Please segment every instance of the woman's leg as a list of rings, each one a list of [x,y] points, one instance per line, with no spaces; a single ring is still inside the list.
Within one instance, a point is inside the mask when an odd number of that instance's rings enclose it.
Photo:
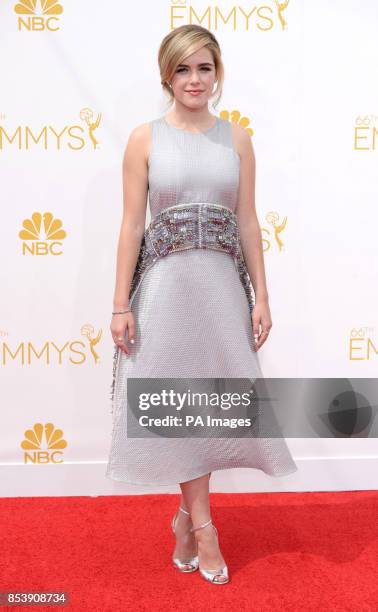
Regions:
[[[186,515],[187,525],[191,525],[190,518],[194,527],[198,527],[209,520],[211,516],[209,493],[209,484],[211,473],[206,475],[180,484],[182,495],[183,508],[190,512],[190,517]],[[220,551],[218,539],[215,529],[211,524],[190,534],[198,544],[198,553],[200,566],[204,569],[220,569],[225,565],[225,561]],[[222,581],[221,576],[216,579]]]
[[[178,510],[175,526],[176,545],[172,556],[181,559],[188,559],[197,555],[197,544],[193,533],[190,532],[190,529],[193,525],[192,520],[190,516]],[[180,505],[184,510],[187,510],[184,497],[181,494]]]
[[[183,493],[181,495],[180,501],[180,505],[183,509],[188,511]],[[210,479],[212,472],[210,472],[207,476],[209,480],[211,480]],[[188,517],[190,524],[191,527],[192,525],[192,523],[191,518]],[[191,482],[193,481],[188,481]],[[181,484],[183,484],[182,482]]]

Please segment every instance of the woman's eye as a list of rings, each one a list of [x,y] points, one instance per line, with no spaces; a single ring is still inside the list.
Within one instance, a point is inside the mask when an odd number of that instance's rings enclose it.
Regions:
[[[208,67],[202,67],[201,70],[204,71],[208,71],[211,69]],[[185,68],[181,68],[176,71],[179,72],[179,73],[187,70],[186,68]]]

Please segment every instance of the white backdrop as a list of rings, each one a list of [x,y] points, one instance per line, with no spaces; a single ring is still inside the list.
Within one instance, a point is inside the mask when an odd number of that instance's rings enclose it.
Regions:
[[[109,329],[114,289],[117,239],[122,212],[122,156],[132,127],[166,113],[157,62],[158,45],[171,28],[187,23],[200,23],[214,32],[221,46],[225,67],[224,94],[214,114],[237,112],[250,123],[257,162],[256,206],[264,240],[266,269],[273,325],[270,338],[258,354],[266,377],[375,377],[377,372],[377,280],[377,199],[378,83],[376,78],[378,9],[376,1],[340,0],[292,0],[278,4],[272,0],[251,3],[145,0],[141,3],[92,0],[2,1],[0,7],[1,96],[0,101],[1,225],[1,305],[0,328],[1,364],[1,495],[92,495],[129,492],[179,491],[179,487],[140,487],[109,481],[104,475],[111,435],[110,392],[113,344]],[[256,470],[242,469],[213,473],[213,491],[321,490],[376,488],[377,439],[310,439],[287,439],[300,471],[284,479],[272,478]],[[39,424],[51,434],[51,440],[39,439]],[[286,221],[276,238],[274,227]]]

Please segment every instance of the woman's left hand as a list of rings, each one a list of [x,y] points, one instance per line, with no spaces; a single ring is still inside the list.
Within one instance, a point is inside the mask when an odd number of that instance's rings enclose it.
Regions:
[[[264,343],[268,337],[270,330],[272,326],[272,323],[268,301],[264,300],[262,301],[256,301],[252,313],[252,325],[255,342],[255,351],[259,350]]]

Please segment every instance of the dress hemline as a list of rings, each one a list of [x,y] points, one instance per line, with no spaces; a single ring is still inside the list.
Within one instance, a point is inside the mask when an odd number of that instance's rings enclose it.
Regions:
[[[234,468],[226,467],[217,467],[209,469],[205,472],[197,473],[184,477],[178,481],[162,482],[158,481],[154,482],[143,482],[139,481],[137,482],[116,477],[109,471],[105,472],[105,477],[116,482],[122,482],[129,484],[147,486],[161,486],[178,485],[182,482],[186,482],[206,475],[211,472],[235,469],[250,469],[261,471],[268,476],[275,478],[285,477],[300,470],[296,464],[292,469],[281,472],[266,472],[263,468],[246,466],[232,467]]]

